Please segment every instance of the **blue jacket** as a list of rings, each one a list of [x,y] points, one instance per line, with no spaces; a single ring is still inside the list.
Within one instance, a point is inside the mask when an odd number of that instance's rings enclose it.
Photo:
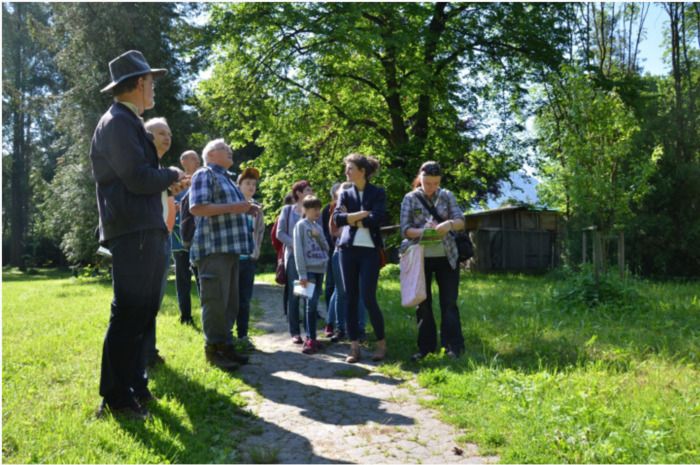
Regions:
[[[97,124],[92,140],[90,151],[92,170],[96,183],[99,218],[100,243],[107,246],[110,239],[126,234],[149,229],[162,229],[167,235],[167,228],[163,219],[161,193],[177,180],[177,173],[168,169],[159,169],[156,148],[146,131],[140,118],[124,105],[119,103],[113,103]]]
[[[362,205],[360,202],[359,193],[355,185],[351,188],[341,191],[336,208],[333,214],[334,222],[340,227],[348,225],[347,218],[348,214],[360,211],[365,210],[370,212],[369,216],[361,220],[363,226],[369,229],[372,240],[377,249],[383,248],[383,243],[381,235],[380,228],[386,221],[386,194],[383,188],[367,183],[364,187]],[[338,240],[337,245],[342,248],[351,246],[358,228],[351,226],[343,228],[340,238]]]

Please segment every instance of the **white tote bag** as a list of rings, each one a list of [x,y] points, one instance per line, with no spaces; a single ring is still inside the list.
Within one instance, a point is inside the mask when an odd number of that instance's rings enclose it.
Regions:
[[[424,267],[424,253],[423,246],[419,244],[410,245],[400,260],[400,281],[402,306],[407,307],[415,307],[427,298]]]

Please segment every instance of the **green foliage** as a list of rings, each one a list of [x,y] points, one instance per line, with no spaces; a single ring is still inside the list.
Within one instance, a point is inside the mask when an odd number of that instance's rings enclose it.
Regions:
[[[317,191],[324,192],[343,176],[342,158],[353,150],[377,156],[383,164],[375,182],[386,187],[392,216],[398,216],[398,207],[422,161],[433,158],[449,168],[442,182],[466,204],[498,192],[500,181],[519,166],[519,154],[523,151],[514,135],[518,132],[518,102],[524,93],[518,84],[533,66],[555,66],[565,32],[558,22],[565,8],[551,4],[480,4],[478,8],[467,4],[423,3],[366,4],[346,3],[243,3],[214,5],[207,37],[214,65],[212,76],[200,84],[197,103],[209,127],[241,146],[252,142],[265,149],[254,162],[263,172],[261,187],[265,206],[277,212],[290,185],[301,178],[310,180]]]
[[[648,180],[655,169],[655,163],[661,155],[661,147],[650,153],[633,152],[633,139],[640,129],[634,116],[615,91],[602,91],[589,77],[574,69],[563,69],[563,78],[555,80],[547,92],[551,93],[550,104],[543,108],[537,124],[541,150],[545,158],[543,162],[541,173],[546,179],[539,191],[545,201],[558,208],[567,207],[570,214],[587,220],[604,232],[623,228],[630,220],[633,205],[639,202],[649,190]]]
[[[562,278],[553,289],[553,296],[555,300],[563,305],[569,310],[583,308],[595,308],[599,311],[606,312],[640,312],[648,309],[648,303],[638,289],[644,284],[633,277],[620,278],[618,270],[612,270],[602,274],[596,279],[592,266],[587,265],[576,271],[566,269],[561,272]]]

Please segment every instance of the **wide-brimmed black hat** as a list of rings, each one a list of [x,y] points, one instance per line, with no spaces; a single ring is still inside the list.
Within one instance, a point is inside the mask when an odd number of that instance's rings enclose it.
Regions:
[[[136,50],[131,50],[110,61],[109,66],[112,82],[100,90],[103,93],[108,91],[121,82],[131,77],[148,74],[152,74],[156,77],[161,77],[167,73],[167,69],[152,69],[141,52]]]

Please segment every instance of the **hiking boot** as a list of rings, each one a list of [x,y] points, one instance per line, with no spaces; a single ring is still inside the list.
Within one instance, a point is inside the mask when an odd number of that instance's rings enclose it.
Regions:
[[[326,337],[330,338],[334,335],[334,331],[333,325],[329,324],[327,324],[324,329],[324,333]]]
[[[239,364],[227,357],[225,351],[225,345],[221,344],[207,344],[205,347],[205,356],[208,363],[224,371],[232,371],[239,368]]]
[[[303,344],[304,342],[300,335],[294,335],[296,336],[292,336],[292,343],[297,344]]]
[[[241,354],[237,352],[234,345],[224,345],[224,353],[227,358],[238,364],[247,364],[249,360],[249,356]]]
[[[311,339],[307,339],[304,343],[302,349],[302,353],[307,354],[312,354],[316,353],[315,343]]]

